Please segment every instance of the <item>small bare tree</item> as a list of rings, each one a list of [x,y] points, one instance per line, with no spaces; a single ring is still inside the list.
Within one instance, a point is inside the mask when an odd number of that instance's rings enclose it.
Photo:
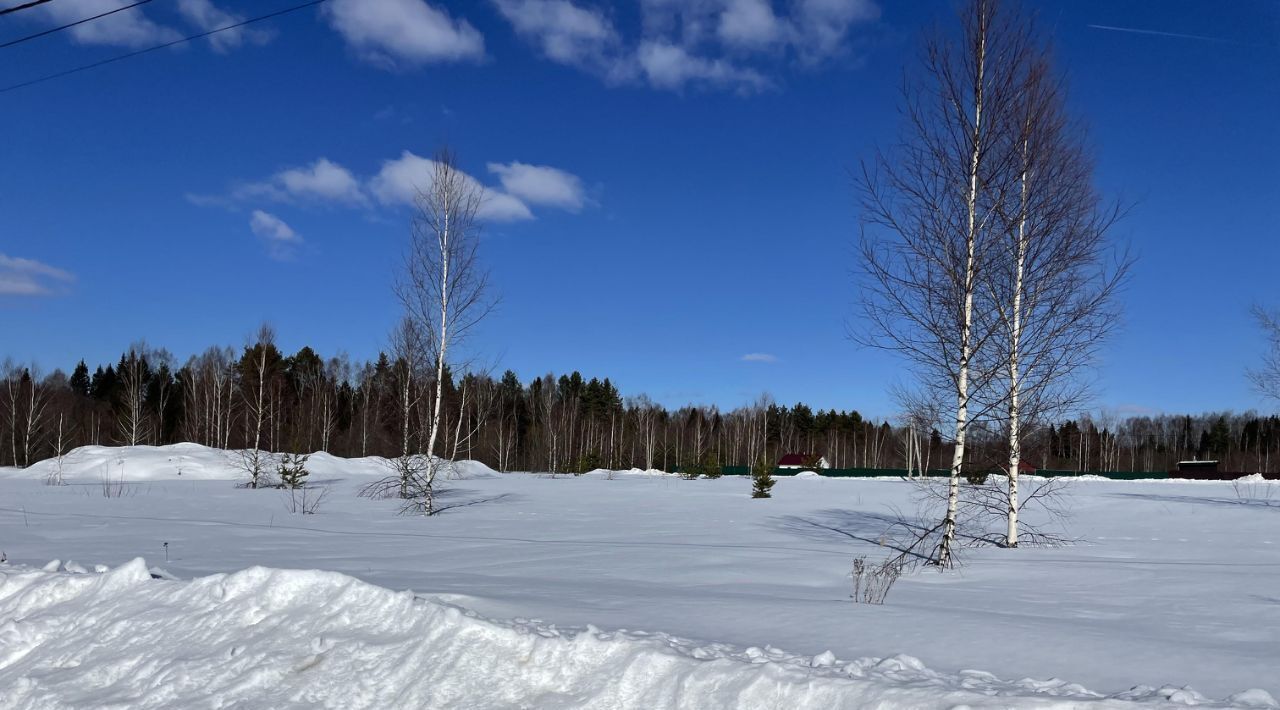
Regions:
[[[238,467],[248,475],[248,487],[257,488],[266,484],[265,478],[275,468],[275,459],[273,455],[263,450],[263,437],[269,411],[268,393],[281,358],[275,344],[275,332],[269,324],[262,323],[253,342],[246,346],[244,356],[241,360],[241,398],[245,414],[246,438],[253,446],[240,452]]]
[[[117,373],[120,379],[120,391],[117,406],[117,425],[119,432],[119,439],[123,445],[134,446],[145,443],[149,428],[149,418],[145,405],[147,390],[151,377],[151,369],[148,361],[149,351],[145,342],[140,341],[131,345],[121,361]]]
[[[54,465],[46,479],[47,485],[64,485],[64,473],[68,443],[68,433],[64,421],[64,413],[59,411],[56,433],[54,440]]]
[[[24,392],[25,425],[24,429],[23,466],[30,466],[37,440],[45,425],[47,409],[50,401],[50,388],[47,382],[41,379],[39,371],[34,365],[24,372],[22,384]]]
[[[403,270],[396,284],[396,293],[405,309],[406,317],[420,333],[426,364],[434,370],[434,393],[426,423],[423,469],[414,472],[406,496],[419,501],[419,506],[426,515],[434,514],[434,485],[438,476],[449,463],[436,455],[437,443],[441,440],[446,368],[458,345],[493,308],[494,302],[488,295],[488,274],[479,261],[480,226],[478,218],[484,197],[483,188],[472,178],[458,168],[455,156],[445,149],[436,154],[425,183],[419,186],[415,201],[416,212]]]

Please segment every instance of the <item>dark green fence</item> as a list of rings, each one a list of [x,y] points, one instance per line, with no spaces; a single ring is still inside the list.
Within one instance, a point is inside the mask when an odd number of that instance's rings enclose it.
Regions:
[[[1048,477],[1076,477],[1084,475],[1104,477],[1113,480],[1133,480],[1166,479],[1171,475],[1167,472],[1161,471],[1085,472],[1066,470],[1054,470],[1042,469],[1032,475]],[[823,469],[819,472],[823,477],[844,478],[908,477],[907,469],[882,468],[843,468],[841,469]],[[724,466],[721,470],[723,475],[738,476],[749,476],[751,472],[749,466]],[[773,471],[774,476],[793,476],[807,469],[779,468]],[[948,477],[951,473],[945,469],[935,469],[927,472],[928,477]]]

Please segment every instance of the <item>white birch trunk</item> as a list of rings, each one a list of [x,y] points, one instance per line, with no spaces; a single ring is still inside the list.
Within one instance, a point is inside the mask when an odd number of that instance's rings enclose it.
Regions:
[[[979,20],[980,25],[977,50],[971,154],[968,191],[966,196],[967,218],[966,251],[958,376],[956,385],[957,407],[955,418],[955,446],[949,480],[946,513],[936,561],[941,566],[952,565],[959,494],[959,481],[964,461],[968,422],[970,364],[972,356],[972,337],[978,230],[977,218],[978,182],[982,145],[982,126],[987,36],[987,17]]]

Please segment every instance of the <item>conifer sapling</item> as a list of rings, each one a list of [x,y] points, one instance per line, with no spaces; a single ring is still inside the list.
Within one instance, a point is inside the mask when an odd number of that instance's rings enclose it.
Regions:
[[[753,498],[771,498],[770,490],[776,482],[772,475],[774,467],[765,456],[761,456],[752,467],[752,480],[753,484],[752,495]]]

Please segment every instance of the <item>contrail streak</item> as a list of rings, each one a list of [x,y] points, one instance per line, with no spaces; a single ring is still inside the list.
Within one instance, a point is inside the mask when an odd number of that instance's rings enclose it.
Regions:
[[[1092,24],[1087,27],[1101,30],[1184,39],[1229,44],[1241,44],[1240,42],[1220,37],[1205,36],[1170,32],[1162,31]]]

